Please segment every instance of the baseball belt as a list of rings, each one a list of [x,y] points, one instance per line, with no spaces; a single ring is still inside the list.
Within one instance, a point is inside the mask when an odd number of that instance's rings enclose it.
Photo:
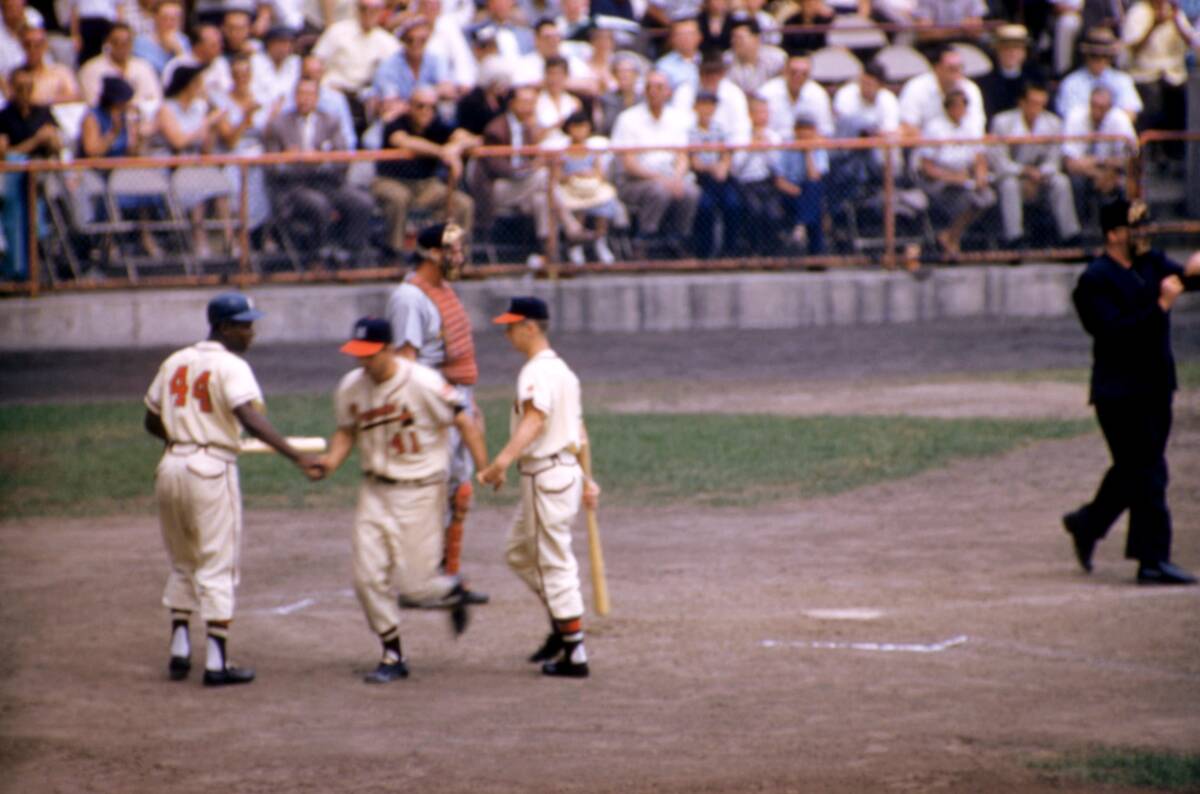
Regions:
[[[578,465],[578,460],[574,454],[564,451],[547,457],[535,458],[524,458],[518,464],[518,470],[521,475],[528,476],[535,476],[558,465]]]
[[[369,471],[363,471],[364,478],[374,483],[391,486],[416,487],[421,487],[439,484],[447,479],[444,474],[415,479],[402,479],[392,478]]]

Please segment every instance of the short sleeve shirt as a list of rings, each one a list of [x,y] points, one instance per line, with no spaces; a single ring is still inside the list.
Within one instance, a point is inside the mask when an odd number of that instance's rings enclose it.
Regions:
[[[551,349],[540,352],[527,362],[520,371],[517,384],[517,397],[511,419],[510,428],[514,433],[527,401],[547,417],[542,433],[522,452],[522,457],[544,458],[566,450],[574,452],[582,446],[582,415],[580,385],[578,378],[562,359]]]
[[[261,411],[264,406],[262,392],[248,363],[216,341],[207,340],[175,352],[162,364],[144,399],[146,408],[161,418],[169,440],[175,442],[217,446],[237,451],[241,429],[233,409],[249,403]]]
[[[424,155],[402,160],[379,161],[376,172],[381,176],[401,180],[417,180],[430,178],[436,175],[440,162],[438,158]],[[435,120],[421,132],[414,131],[411,117],[406,113],[391,121],[384,129],[383,138],[386,146],[393,149],[389,141],[393,133],[400,131],[412,136],[422,138],[438,145],[445,145],[449,140],[455,130],[439,120]]]
[[[446,475],[449,464],[447,431],[457,412],[466,408],[468,401],[463,392],[450,384],[438,372],[397,356],[397,372],[387,381],[378,384],[360,367],[343,377],[335,393],[335,418],[339,428],[352,428],[356,434],[362,471],[399,480],[422,480]]]
[[[440,313],[431,299],[418,286],[405,282],[395,289],[389,299],[386,311],[386,318],[392,326],[394,345],[398,349],[407,343],[417,350],[417,362],[435,370],[445,362],[445,345],[442,335],[442,322]]]

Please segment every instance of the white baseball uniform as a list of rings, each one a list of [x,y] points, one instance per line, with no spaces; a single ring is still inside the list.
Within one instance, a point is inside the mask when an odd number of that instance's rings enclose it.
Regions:
[[[337,426],[355,433],[364,479],[359,495],[352,541],[355,589],[372,631],[381,634],[398,625],[400,610],[389,589],[394,581],[402,594],[416,601],[444,597],[458,584],[456,578],[437,574],[443,548],[443,522],[449,454],[446,434],[458,411],[466,409],[465,395],[432,369],[396,356],[397,370],[391,379],[378,385],[361,367],[349,372],[340,382],[334,398]]]
[[[162,533],[171,564],[162,604],[171,609],[192,612],[198,608],[204,621],[229,621],[233,616],[241,542],[242,510],[237,461],[241,426],[233,410],[248,403],[263,411],[263,394],[248,363],[216,341],[207,340],[177,351],[165,360],[143,399],[147,409],[161,418],[169,442],[156,471],[156,490]]]
[[[543,431],[522,454],[518,462],[521,498],[507,542],[506,559],[509,566],[545,603],[553,620],[564,621],[582,617],[583,609],[577,563],[571,547],[571,529],[581,504],[584,476],[574,453],[582,447],[582,412],[579,380],[563,360],[550,348],[531,358],[520,371],[510,427],[514,432],[527,401],[547,417]]]

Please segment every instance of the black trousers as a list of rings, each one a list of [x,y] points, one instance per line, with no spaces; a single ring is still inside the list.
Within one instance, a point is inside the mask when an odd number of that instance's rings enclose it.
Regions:
[[[1095,401],[1095,411],[1113,461],[1105,475],[1093,500],[1082,508],[1079,513],[1083,526],[1097,539],[1103,538],[1123,511],[1129,509],[1129,524],[1125,557],[1151,563],[1169,560],[1172,532],[1170,516],[1166,501],[1168,470],[1165,452],[1172,421],[1172,393],[1158,395]]]

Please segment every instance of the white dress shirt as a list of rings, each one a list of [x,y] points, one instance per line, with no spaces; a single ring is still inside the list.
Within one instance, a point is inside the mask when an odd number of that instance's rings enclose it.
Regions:
[[[832,105],[828,94],[822,86],[813,80],[807,80],[802,86],[798,96],[793,99],[789,92],[785,78],[781,76],[766,82],[758,94],[767,101],[770,112],[769,126],[776,131],[785,139],[792,139],[795,116],[803,112],[813,117],[818,131],[822,136],[832,136],[834,130]]]
[[[666,105],[657,120],[651,113],[644,101],[627,109],[617,117],[610,140],[614,147],[651,145],[684,146],[688,144],[689,120],[674,108]],[[636,157],[640,165],[648,171],[666,175],[674,174],[678,152],[667,150],[640,152]]]
[[[901,122],[923,130],[928,123],[945,115],[944,104],[944,95],[935,73],[931,71],[914,77],[905,83],[898,98]],[[986,116],[981,92],[976,83],[966,78],[961,78],[956,87],[966,94],[968,106],[964,119],[967,129],[974,130],[974,134],[982,136],[986,129]]]

